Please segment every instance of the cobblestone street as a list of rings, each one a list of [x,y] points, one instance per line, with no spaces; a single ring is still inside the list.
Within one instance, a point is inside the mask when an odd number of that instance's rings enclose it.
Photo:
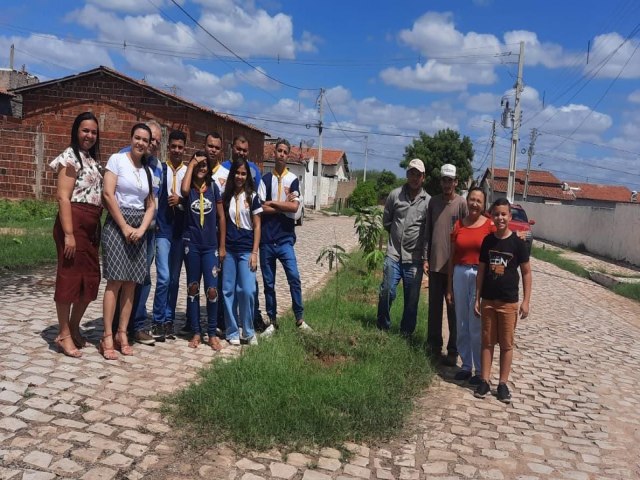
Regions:
[[[530,319],[519,322],[511,381],[513,402],[506,407],[493,396],[483,400],[474,398],[470,389],[451,380],[456,370],[444,368],[421,398],[403,436],[381,445],[345,445],[353,454],[346,463],[338,449],[300,452],[245,452],[241,456],[224,445],[196,454],[182,452],[160,414],[156,395],[176,390],[195,378],[197,369],[217,355],[236,355],[240,349],[229,347],[216,354],[209,348],[189,349],[184,338],[152,347],[134,345],[135,355],[106,363],[94,347],[85,348],[79,361],[56,353],[53,341],[57,331],[53,293],[54,269],[49,267],[34,275],[4,276],[0,281],[0,479],[44,480],[58,478],[106,479],[127,478],[260,480],[269,478],[315,480],[378,479],[545,479],[595,480],[640,478],[640,305],[589,281],[533,259],[533,293]],[[348,249],[356,246],[352,218],[310,215],[298,232],[297,250],[305,297],[327,279],[327,269],[314,263],[322,247],[337,243]],[[101,294],[86,313],[83,327],[92,344],[102,336]],[[291,306],[284,273],[278,270],[280,310]],[[178,310],[184,312],[184,298]]]

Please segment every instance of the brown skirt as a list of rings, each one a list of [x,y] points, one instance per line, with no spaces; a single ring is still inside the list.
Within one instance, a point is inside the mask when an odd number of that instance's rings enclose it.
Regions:
[[[97,298],[100,281],[99,249],[100,241],[100,219],[103,208],[85,203],[71,203],[72,214],[73,232],[76,244],[76,251],[74,257],[70,259],[64,258],[64,233],[58,214],[53,231],[53,235],[57,251],[58,262],[54,300],[61,303],[87,303]]]

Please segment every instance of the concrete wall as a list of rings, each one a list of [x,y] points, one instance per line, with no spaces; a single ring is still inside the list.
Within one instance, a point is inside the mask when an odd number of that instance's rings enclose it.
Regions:
[[[534,238],[545,240],[572,247],[583,244],[589,252],[616,260],[626,261],[634,265],[640,265],[640,204],[619,204],[613,209],[580,206],[554,205],[529,202],[521,202],[529,218],[535,220],[536,224],[532,227]]]

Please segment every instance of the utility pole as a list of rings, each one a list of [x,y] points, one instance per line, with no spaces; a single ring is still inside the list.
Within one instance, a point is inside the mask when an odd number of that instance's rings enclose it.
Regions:
[[[515,86],[515,97],[514,114],[512,132],[510,156],[507,191],[507,199],[512,203],[514,202],[515,192],[516,162],[521,111],[520,100],[520,96],[523,89],[523,85],[522,81],[524,60],[524,42],[520,42],[520,50],[518,66],[518,75]]]
[[[538,133],[536,128],[533,128],[531,132],[530,143],[528,150],[528,160],[526,172],[525,181],[522,200],[525,201],[527,200],[527,196],[529,183],[529,178],[532,158],[534,154],[534,147],[535,143]]]
[[[363,182],[366,182],[367,170],[368,150],[368,135],[365,135],[365,148],[364,169]]]
[[[495,156],[496,150],[495,146],[496,134],[496,123],[495,118],[492,123],[492,130],[491,143],[492,155],[490,169],[489,197],[489,204],[492,204],[494,200],[494,174]]]
[[[321,87],[320,92],[318,99],[319,105],[319,122],[317,126],[319,134],[318,143],[317,174],[316,199],[315,210],[320,212],[321,206],[321,198],[322,164],[322,141],[323,119],[323,101],[324,89]]]

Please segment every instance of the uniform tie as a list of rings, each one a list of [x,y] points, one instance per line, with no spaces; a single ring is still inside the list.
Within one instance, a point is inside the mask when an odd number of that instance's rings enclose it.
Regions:
[[[201,227],[204,227],[204,193],[207,189],[207,187],[206,183],[203,183],[199,189],[200,199],[199,212],[200,210],[200,223]]]
[[[234,198],[235,198],[236,205],[235,220],[236,226],[237,228],[241,228],[240,221],[240,196],[243,192],[236,194]]]
[[[183,165],[182,161],[177,167],[173,167],[172,163],[168,161],[167,166],[171,169],[173,173],[172,180],[172,185],[171,194],[175,194],[176,193],[177,181],[177,172]]]
[[[273,173],[277,179],[278,183],[278,191],[276,199],[276,201],[281,201],[282,181],[283,177],[288,173],[288,169],[286,168],[285,168],[280,176],[278,173],[274,171]]]

